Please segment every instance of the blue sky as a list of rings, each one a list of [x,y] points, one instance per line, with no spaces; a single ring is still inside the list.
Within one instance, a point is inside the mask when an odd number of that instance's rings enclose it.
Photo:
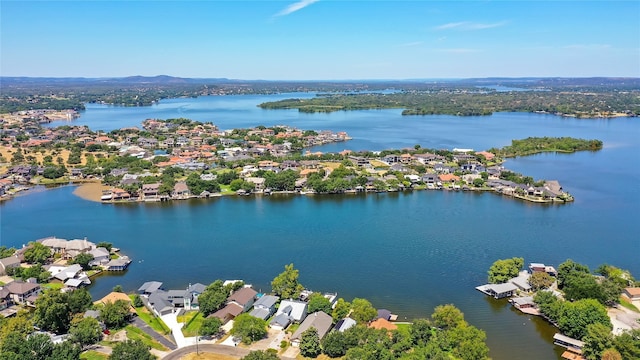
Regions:
[[[590,76],[640,76],[640,1],[349,1],[327,0],[257,1],[60,1],[0,0],[0,72],[1,76],[113,77],[163,74],[182,77],[287,80],[387,79],[549,76],[585,77]]]

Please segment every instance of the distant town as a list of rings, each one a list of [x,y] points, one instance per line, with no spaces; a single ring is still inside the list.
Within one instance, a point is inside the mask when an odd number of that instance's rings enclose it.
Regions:
[[[147,118],[140,128],[124,128],[107,133],[91,131],[88,127],[64,125],[54,128],[43,128],[41,122],[75,116],[72,111],[32,110],[1,116],[0,195],[5,199],[22,190],[38,185],[77,183],[98,183],[104,185],[97,200],[105,202],[150,202],[212,197],[224,195],[269,195],[279,193],[318,194],[346,194],[391,192],[417,190],[489,191],[526,201],[542,203],[563,203],[572,201],[573,197],[555,180],[538,180],[504,169],[504,159],[511,156],[522,156],[545,151],[570,152],[584,150],[595,151],[602,148],[601,141],[566,138],[531,138],[513,141],[512,146],[484,151],[469,149],[424,149],[418,143],[412,148],[374,152],[346,150],[338,153],[325,153],[308,149],[327,144],[351,140],[347,133],[322,130],[300,130],[289,126],[259,127],[244,129],[221,130],[212,123],[203,123],[182,118],[164,120]]]

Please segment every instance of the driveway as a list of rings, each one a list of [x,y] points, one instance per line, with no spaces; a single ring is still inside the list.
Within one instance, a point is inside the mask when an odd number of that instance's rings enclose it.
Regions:
[[[162,335],[158,333],[143,321],[136,316],[133,321],[134,325],[139,328],[154,339],[166,347],[171,350],[175,350],[177,348],[176,344],[175,344]]]

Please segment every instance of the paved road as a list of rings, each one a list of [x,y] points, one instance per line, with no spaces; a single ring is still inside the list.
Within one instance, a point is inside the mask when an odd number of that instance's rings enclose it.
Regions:
[[[239,358],[246,356],[250,351],[246,349],[216,344],[200,344],[198,347],[199,352],[204,353],[213,353],[223,355],[231,356]],[[196,352],[196,348],[195,344],[190,346],[184,347],[174,351],[162,358],[162,360],[179,360],[184,356],[188,354]],[[286,360],[295,360],[291,358],[281,357],[281,359]]]
[[[175,350],[177,348],[176,344],[170,341],[165,337],[157,332],[138,317],[134,317],[133,324],[152,337],[157,341],[166,347],[171,350]]]

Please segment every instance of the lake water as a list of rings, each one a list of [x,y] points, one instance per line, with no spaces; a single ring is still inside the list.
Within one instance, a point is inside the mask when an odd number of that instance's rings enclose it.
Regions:
[[[352,150],[375,150],[420,145],[432,148],[464,147],[479,150],[508,144],[510,140],[533,136],[568,136],[602,139],[605,146],[602,151],[571,154],[545,154],[509,160],[506,167],[539,178],[556,179],[577,198],[573,204],[549,206],[525,203],[488,193],[426,191],[367,195],[315,196],[232,197],[161,204],[106,205],[82,200],[72,195],[73,187],[34,192],[0,204],[0,245],[20,246],[31,240],[53,235],[64,238],[87,237],[94,242],[111,241],[135,260],[124,275],[99,277],[90,289],[94,297],[102,296],[119,283],[127,292],[137,289],[144,281],[157,280],[174,289],[195,282],[209,283],[215,279],[243,278],[262,291],[270,291],[270,281],[291,261],[300,270],[302,283],[313,290],[336,291],[344,298],[365,297],[378,307],[388,308],[403,318],[427,317],[438,304],[453,303],[462,310],[470,323],[486,331],[493,359],[556,359],[562,350],[551,345],[555,329],[538,318],[518,314],[504,301],[492,301],[473,288],[486,281],[486,271],[495,259],[522,256],[526,262],[541,262],[556,265],[569,258],[594,268],[604,262],[631,270],[638,278],[640,271],[640,129],[637,118],[580,120],[545,115],[502,113],[484,117],[462,117],[444,116],[402,117],[399,110],[340,112],[328,114],[303,114],[293,110],[263,111],[254,105],[293,94],[261,96],[233,96],[167,100],[147,108],[119,108],[91,104],[76,122],[103,130],[136,125],[146,118],[184,117],[216,123],[221,129],[280,124],[291,125],[303,129],[327,129],[348,132],[355,140],[321,147],[321,151]]]

